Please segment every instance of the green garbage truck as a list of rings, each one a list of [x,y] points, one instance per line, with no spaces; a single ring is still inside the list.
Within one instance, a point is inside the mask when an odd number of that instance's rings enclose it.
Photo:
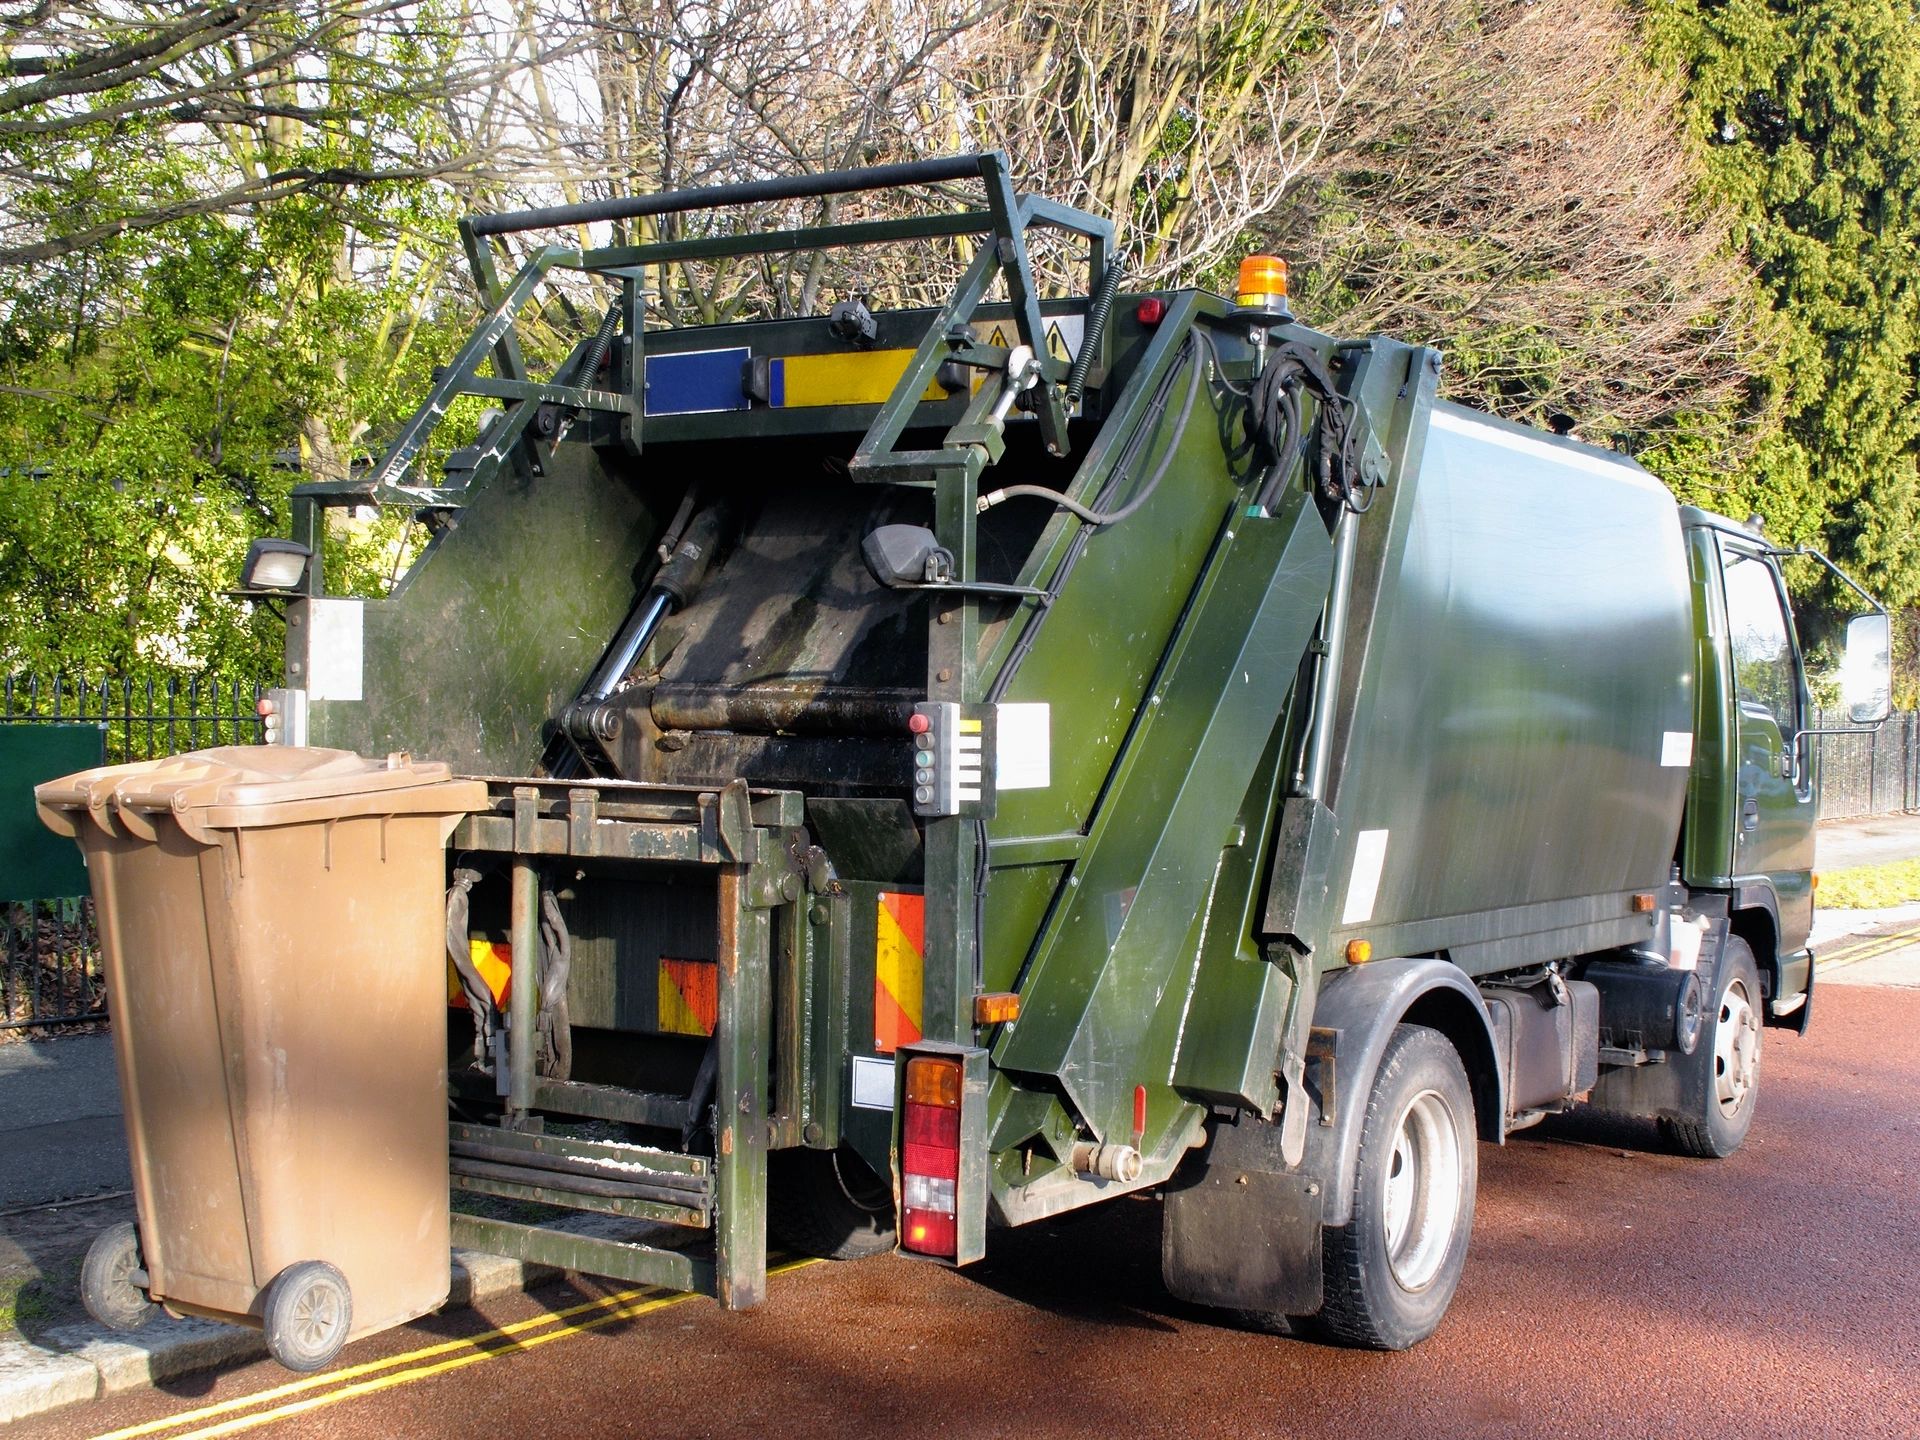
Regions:
[[[984,1255],[993,1232],[1135,1191],[1163,1195],[1162,1274],[1174,1296],[1376,1347],[1407,1348],[1439,1325],[1467,1260],[1479,1146],[1583,1103],[1636,1118],[1687,1154],[1731,1154],[1754,1118],[1765,1027],[1807,1027],[1816,773],[1808,686],[1777,546],[1754,527],[1682,506],[1631,458],[1439,400],[1443,354],[1417,344],[1319,334],[1292,316],[1279,261],[1250,260],[1232,299],[1197,289],[1129,290],[1110,223],[1013,188],[1003,156],[988,154],[470,218],[461,233],[489,312],[382,459],[361,476],[297,489],[292,537],[257,542],[242,585],[286,609],[286,683],[266,704],[274,741],[442,763],[486,788],[447,842],[447,947],[392,962],[450,969],[448,1166],[453,1190],[686,1226],[679,1246],[593,1238],[544,1223],[454,1213],[454,1243],[755,1306],[765,1295],[768,1239],[819,1256],[902,1255],[959,1266]],[[823,312],[673,329],[654,315],[649,289],[680,266],[913,243],[972,256],[944,305],[890,310],[850,293]],[[332,514],[399,506],[431,537],[391,594],[364,600],[328,590]],[[782,232],[662,221],[746,203],[935,185],[924,212]],[[516,321],[542,287],[584,274],[612,299],[550,376],[531,376]],[[1843,670],[1854,725],[1887,710],[1888,622],[1863,591]],[[463,394],[492,405],[474,442],[446,453],[434,431]],[[1076,267],[1070,294],[1043,293],[1030,245],[1038,231]],[[594,223],[652,218],[651,241],[582,247]]]

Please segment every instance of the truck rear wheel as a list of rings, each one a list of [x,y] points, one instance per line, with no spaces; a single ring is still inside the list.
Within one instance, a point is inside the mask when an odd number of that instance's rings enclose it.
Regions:
[[[1326,1228],[1323,1237],[1325,1298],[1315,1325],[1332,1339],[1367,1348],[1401,1351],[1428,1337],[1441,1322],[1463,1271],[1472,1222],[1477,1180],[1477,1135],[1470,1085],[1459,1055],[1439,1031],[1401,1024],[1390,1039],[1373,1082],[1359,1140],[1352,1218],[1346,1226]]]
[[[1687,1088],[1702,1101],[1698,1114],[1680,1118],[1661,1116],[1660,1129],[1672,1147],[1681,1153],[1703,1158],[1725,1158],[1738,1150],[1750,1129],[1757,1101],[1763,1025],[1763,1001],[1756,962],[1747,943],[1737,936],[1728,936],[1715,979],[1716,1000],[1706,1041],[1690,1060],[1706,1068],[1704,1082]]]
[[[775,1151],[769,1158],[769,1229],[777,1240],[801,1254],[836,1260],[856,1259],[891,1251],[895,1242],[894,1201],[889,1187],[854,1151],[844,1145],[833,1151],[802,1149]]]

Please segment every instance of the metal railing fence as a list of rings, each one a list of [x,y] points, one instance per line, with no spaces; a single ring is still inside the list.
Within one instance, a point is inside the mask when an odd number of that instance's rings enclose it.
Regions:
[[[1820,800],[1820,819],[1844,819],[1920,810],[1920,712],[1898,711],[1872,733],[1818,736]],[[1817,728],[1843,728],[1848,724],[1844,711],[1816,711]]]
[[[216,677],[101,678],[87,680],[11,676],[0,687],[0,724],[98,721],[105,727],[109,763],[152,758],[213,745],[257,743],[262,736],[255,706],[264,686]],[[84,1023],[105,1019],[106,1002],[91,898],[0,903],[0,1031]],[[1819,736],[1820,819],[1835,819],[1920,810],[1920,714],[1900,711],[1874,733]],[[1821,727],[1844,725],[1844,715],[1821,711],[1816,720]]]
[[[100,723],[109,764],[148,759],[216,745],[258,743],[262,732],[255,707],[264,687],[250,681],[215,676],[75,677],[7,676],[0,684],[0,724]],[[105,1019],[107,1003],[92,899],[84,897],[0,902],[0,1032],[83,1024]],[[48,844],[69,844],[48,833]]]
[[[107,763],[144,760],[215,745],[256,743],[260,738],[260,722],[255,707],[265,687],[254,682],[214,676],[102,677],[94,679],[13,675],[0,682],[0,723],[79,723],[93,720],[105,726]]]

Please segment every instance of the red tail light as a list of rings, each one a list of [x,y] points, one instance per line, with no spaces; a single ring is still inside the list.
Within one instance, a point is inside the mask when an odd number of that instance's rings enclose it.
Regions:
[[[920,1056],[910,1059],[906,1067],[901,1132],[901,1246],[909,1251],[953,1259],[958,1251],[957,1206],[959,1185],[961,1100],[964,1068],[960,1059]]]

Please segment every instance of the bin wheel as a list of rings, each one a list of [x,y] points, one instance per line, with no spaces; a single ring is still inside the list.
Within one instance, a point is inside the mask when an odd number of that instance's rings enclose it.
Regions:
[[[286,1268],[268,1287],[263,1314],[265,1340],[271,1356],[285,1368],[299,1372],[317,1371],[332,1362],[345,1343],[353,1321],[350,1286],[338,1269],[322,1261],[303,1261]]]
[[[130,1332],[143,1328],[157,1312],[159,1308],[133,1279],[137,1272],[145,1277],[137,1229],[132,1222],[121,1222],[101,1232],[87,1250],[81,1272],[81,1295],[86,1312],[97,1322],[115,1331]]]

